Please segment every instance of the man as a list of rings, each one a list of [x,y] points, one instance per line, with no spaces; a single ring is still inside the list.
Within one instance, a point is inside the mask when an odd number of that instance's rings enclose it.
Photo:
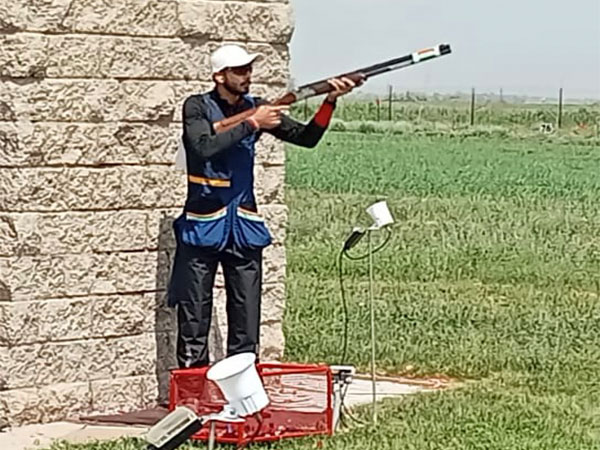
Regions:
[[[188,178],[188,194],[183,214],[174,223],[177,246],[169,288],[169,306],[177,306],[178,327],[177,356],[179,367],[195,367],[209,364],[208,339],[212,309],[212,292],[218,264],[222,264],[225,281],[228,327],[227,356],[251,351],[258,355],[262,272],[262,249],[271,243],[271,236],[258,212],[253,190],[253,168],[256,142],[264,131],[284,141],[306,147],[314,147],[322,137],[328,125],[338,97],[352,90],[356,83],[346,78],[329,80],[334,89],[327,97],[314,118],[306,126],[286,116],[287,106],[269,106],[264,100],[248,95],[254,61],[260,55],[247,53],[243,48],[233,45],[224,45],[211,55],[214,89],[208,93],[191,96],[185,100],[183,111],[183,142]],[[218,121],[254,107],[256,111],[239,125],[225,131],[221,128]]]

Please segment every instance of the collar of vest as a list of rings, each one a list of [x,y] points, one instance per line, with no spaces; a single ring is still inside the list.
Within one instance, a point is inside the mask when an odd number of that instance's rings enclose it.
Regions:
[[[247,94],[243,95],[238,103],[232,106],[226,99],[222,98],[215,87],[213,90],[208,93],[209,97],[216,102],[219,107],[227,117],[229,111],[234,111],[238,112],[252,107],[254,106],[254,102],[251,96]]]

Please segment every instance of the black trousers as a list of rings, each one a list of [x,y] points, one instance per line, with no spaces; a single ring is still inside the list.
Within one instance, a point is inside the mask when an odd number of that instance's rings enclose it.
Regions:
[[[169,287],[169,303],[177,306],[178,329],[177,346],[177,359],[180,368],[205,366],[209,364],[208,337],[211,321],[213,298],[213,287],[218,264],[222,265],[225,282],[226,296],[226,309],[228,326],[227,347],[227,356],[245,352],[255,352],[258,356],[261,297],[262,271],[262,250],[244,250],[228,248],[220,252],[210,251],[178,242]]]

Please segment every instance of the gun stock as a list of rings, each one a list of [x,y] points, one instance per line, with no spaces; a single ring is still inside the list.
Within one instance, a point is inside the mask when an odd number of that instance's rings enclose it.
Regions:
[[[449,44],[441,44],[434,47],[427,48],[401,57],[392,59],[370,66],[340,75],[334,78],[345,77],[349,78],[356,82],[365,81],[374,76],[400,69],[451,53],[451,48]],[[290,105],[296,102],[312,97],[331,92],[333,89],[327,80],[321,80],[316,82],[310,83],[288,92],[279,98],[268,104],[277,105]],[[220,133],[231,129],[238,125],[250,117],[255,111],[255,109],[251,109],[227,118],[213,124],[216,133]]]

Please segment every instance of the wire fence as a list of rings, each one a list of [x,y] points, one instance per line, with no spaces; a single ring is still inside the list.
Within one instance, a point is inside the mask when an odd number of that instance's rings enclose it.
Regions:
[[[340,98],[336,112],[336,118],[345,121],[429,122],[442,123],[455,126],[493,125],[506,126],[520,126],[540,128],[545,132],[563,128],[596,129],[600,126],[600,102],[586,104],[565,102],[563,89],[558,90],[558,99],[546,101],[518,101],[513,97],[504,97],[501,91],[499,95],[479,94],[472,88],[470,95],[443,96],[439,95],[425,95],[406,92],[399,92],[389,87],[387,94],[382,96]],[[295,117],[307,120],[315,113],[320,104],[320,100],[312,99],[293,106],[292,113]]]

